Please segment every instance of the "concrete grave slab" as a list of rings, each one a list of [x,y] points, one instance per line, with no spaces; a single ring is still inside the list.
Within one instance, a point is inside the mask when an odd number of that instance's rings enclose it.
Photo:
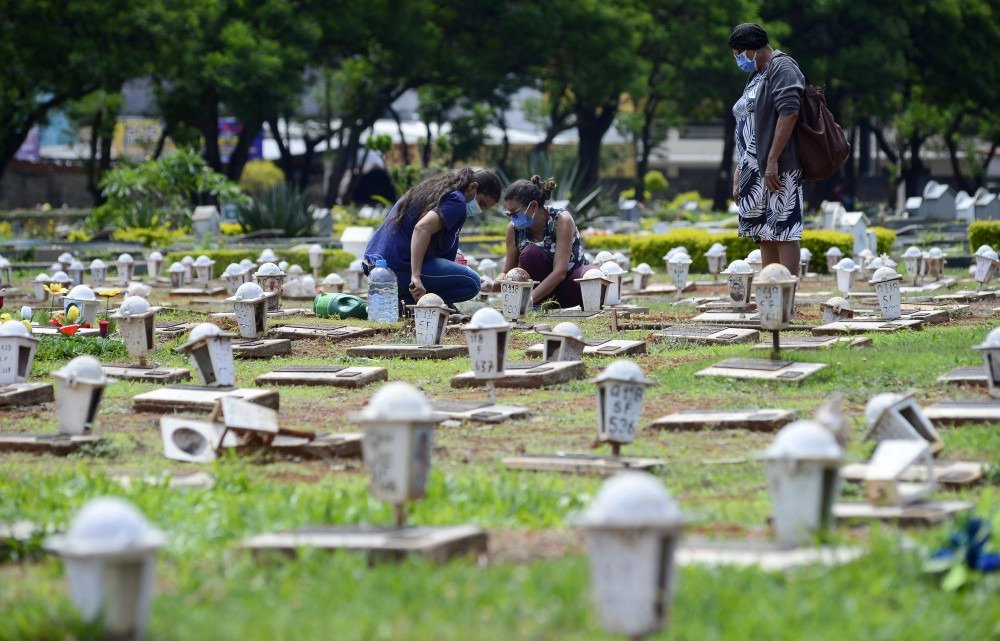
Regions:
[[[218,296],[226,293],[227,289],[224,287],[218,286],[220,287],[209,287],[205,288],[189,287],[171,289],[168,294],[172,297],[213,296]]]
[[[171,384],[181,382],[191,378],[190,371],[184,368],[154,367],[120,366],[108,365],[101,368],[106,377],[116,380],[165,384]]]
[[[938,377],[938,382],[960,385],[966,385],[980,387],[988,387],[988,377],[984,365],[976,365],[957,368]]]
[[[359,338],[373,335],[377,332],[374,328],[358,327],[346,325],[333,326],[311,325],[282,325],[273,327],[270,333],[276,337],[293,340],[310,339],[318,339],[336,342],[352,338]]]
[[[916,286],[910,285],[901,285],[900,290],[901,294],[918,296],[924,294],[930,294],[945,289],[946,285],[940,282],[935,282]],[[908,282],[912,282],[911,278]]]
[[[90,446],[104,442],[104,437],[92,434],[76,435],[61,434],[41,435],[19,434],[1,434],[0,439],[0,452],[23,452],[35,454],[48,454],[58,456],[65,456],[75,452],[86,446]]]
[[[279,406],[279,395],[277,391],[248,388],[209,388],[198,386],[186,386],[182,385],[156,389],[133,397],[133,410],[141,412],[166,413],[185,411],[200,411],[209,412],[213,411],[219,398],[230,395],[277,410]]]
[[[955,489],[975,485],[981,482],[987,465],[979,462],[957,461],[946,461],[934,460],[934,472],[937,483],[943,487]],[[853,463],[842,466],[839,471],[840,477],[846,481],[860,483],[865,481],[871,466],[867,463]],[[927,482],[926,468],[919,466],[911,466],[901,475],[900,480],[907,482]]]
[[[502,462],[506,469],[541,472],[554,472],[583,475],[587,474],[608,475],[627,470],[652,470],[665,466],[665,461],[659,459],[645,458],[583,455],[558,453],[551,455],[524,455],[504,458]]]
[[[154,332],[155,336],[166,339],[173,339],[189,331],[195,327],[198,323],[174,322],[158,322],[154,324]]]
[[[280,456],[290,456],[308,459],[324,460],[335,459],[361,459],[362,453],[363,433],[327,433],[318,435],[311,439],[297,436],[278,434],[267,447],[259,444],[249,445],[238,445],[234,447],[235,451],[240,454],[263,452]]]
[[[650,308],[647,306],[621,303],[623,304],[611,305],[605,306],[602,311],[615,312],[621,317],[628,318],[632,315],[644,315],[649,313]]]
[[[946,401],[924,408],[924,413],[929,420],[951,424],[976,423],[1000,423],[1000,400],[992,401]]]
[[[254,381],[259,386],[288,386],[292,385],[340,387],[349,388],[360,388],[379,381],[384,381],[388,379],[387,368],[363,366],[287,366],[259,376]]]
[[[750,359],[734,358],[722,361],[708,368],[696,372],[695,376],[718,376],[730,378],[770,380],[782,382],[799,382],[811,375],[827,367],[824,363],[805,363],[766,359]]]
[[[581,378],[586,375],[586,367],[582,361],[564,361],[560,362],[535,363],[516,365],[508,363],[502,378],[492,379],[497,388],[539,388],[554,385]],[[458,388],[481,387],[486,385],[487,381],[475,378],[474,372],[470,371],[451,377],[451,387]]]
[[[949,294],[934,296],[932,300],[942,302],[971,303],[981,303],[989,301],[993,301],[996,297],[996,291],[986,290],[988,291],[961,291]]]
[[[704,312],[690,319],[694,322],[718,325],[755,325],[759,324],[759,315],[755,312],[740,313],[734,312]]]
[[[302,308],[289,309],[271,310],[267,311],[267,319],[274,319],[289,318],[299,316],[314,316],[314,313],[310,310]],[[231,320],[235,321],[236,316],[234,312],[218,312],[210,314],[210,319]],[[217,304],[221,301],[205,301],[209,304]]]
[[[488,539],[484,530],[468,525],[446,527],[415,526],[400,528],[369,526],[318,526],[302,528],[291,532],[264,534],[245,539],[241,546],[256,553],[276,551],[294,555],[300,549],[346,550],[366,553],[374,560],[398,560],[409,555],[421,555],[434,562],[443,563],[457,556],[467,554],[479,555],[486,552]]]
[[[835,503],[832,508],[832,515],[835,519],[843,521],[868,521],[872,520],[893,522],[899,525],[917,526],[924,525],[936,525],[950,518],[971,510],[975,505],[970,501],[929,501],[905,506],[875,506],[868,503],[852,502]]]
[[[468,345],[429,345],[403,344],[380,344],[378,345],[370,345],[350,347],[346,350],[347,356],[374,358],[427,359],[448,359],[468,354]]]
[[[727,344],[745,343],[759,340],[759,333],[758,329],[718,326],[670,325],[653,334],[653,338],[679,342],[688,342],[700,345]]]
[[[814,565],[829,566],[843,565],[861,558],[864,554],[864,549],[857,547],[819,547],[783,548],[776,545],[761,544],[745,541],[725,541],[697,542],[684,540],[676,551],[675,560],[680,566],[737,567],[757,567],[765,571],[783,571],[795,568]]]
[[[735,307],[727,300],[718,300],[696,305],[697,309],[702,312],[731,313],[756,313],[756,302],[751,302],[746,308],[740,309]]]
[[[620,356],[642,354],[647,353],[646,341],[607,339],[601,340],[587,341],[583,351],[584,356]],[[526,356],[541,357],[544,351],[544,345],[540,343],[530,346],[525,352]]]
[[[246,359],[260,359],[292,354],[291,341],[288,339],[244,339],[232,341],[233,354],[235,358]]]
[[[52,384],[46,383],[18,383],[16,384],[0,385],[0,407],[30,405],[35,405],[54,401],[54,389]]]
[[[439,399],[432,401],[432,407],[436,419],[468,420],[486,423],[499,423],[509,420],[527,417],[530,413],[527,408],[515,406],[491,404],[485,401],[479,401],[451,399]]]
[[[648,285],[643,291],[631,291],[627,292],[627,296],[673,296],[677,294],[677,288],[673,285],[658,283]],[[689,292],[697,290],[697,284],[693,281],[689,281],[681,292]]]
[[[869,347],[872,343],[871,338],[866,336],[804,336],[798,337],[782,338],[780,345],[782,350],[790,350],[813,351],[828,349],[838,345],[852,348]],[[773,347],[771,342],[765,342],[754,346],[753,350],[771,350]]]
[[[872,332],[879,333],[890,333],[905,330],[921,331],[923,324],[920,320],[894,320],[892,321],[840,321],[819,326],[812,329],[812,334],[816,336],[849,335],[860,334]]]
[[[793,420],[796,412],[780,409],[746,409],[744,410],[686,410],[658,418],[650,424],[650,428],[674,431],[692,431],[730,429],[742,429],[771,432],[776,431]]]
[[[558,310],[544,315],[545,319],[561,320],[584,319],[596,317],[602,315],[605,311],[585,311],[579,308],[569,308],[567,309]]]

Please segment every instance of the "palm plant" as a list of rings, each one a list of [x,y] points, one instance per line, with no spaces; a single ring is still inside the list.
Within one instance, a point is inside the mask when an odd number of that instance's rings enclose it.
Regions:
[[[238,218],[244,232],[281,229],[286,237],[306,236],[312,231],[312,208],[308,203],[306,195],[294,185],[282,183],[273,187],[249,202],[238,206]]]

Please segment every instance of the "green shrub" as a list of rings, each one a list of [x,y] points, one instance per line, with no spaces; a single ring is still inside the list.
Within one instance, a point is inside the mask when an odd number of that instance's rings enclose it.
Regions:
[[[112,234],[113,239],[120,242],[138,243],[146,247],[164,247],[172,245],[184,239],[187,234],[182,230],[172,229],[166,226],[156,226],[154,227],[127,227],[116,229]]]
[[[630,235],[626,234],[608,234],[606,235],[595,235],[582,238],[583,244],[587,251],[594,252],[603,250],[616,251],[616,250],[627,251],[631,250],[632,243],[641,236]]]
[[[647,171],[643,178],[643,182],[644,190],[654,194],[658,194],[666,191],[669,186],[669,182],[662,172],[655,170]]]
[[[812,252],[809,271],[820,273],[825,273],[829,271],[826,264],[826,251],[836,245],[847,257],[853,253],[853,237],[847,233],[824,230],[804,230],[801,246]],[[879,247],[881,248],[882,238],[880,235],[879,240]],[[894,233],[893,238],[890,242],[890,246],[894,240]]]
[[[968,230],[969,243],[972,251],[974,251],[982,245],[989,245],[995,249],[1000,247],[1000,221],[975,221],[969,225]]]
[[[260,249],[248,248],[246,249],[228,249],[177,251],[168,252],[163,259],[167,267],[174,262],[180,262],[185,255],[190,255],[194,257],[205,255],[217,262],[213,270],[217,276],[231,263],[238,263],[245,258],[255,260],[259,254]],[[352,253],[339,249],[326,249],[321,273],[324,274],[347,268],[355,258]],[[292,264],[298,264],[307,272],[311,273],[308,254],[307,250],[276,249],[275,252],[280,260],[285,260]]]
[[[869,229],[875,232],[877,237],[877,255],[891,254],[894,245],[896,240],[896,235],[895,231],[887,228],[875,226],[870,228]]]
[[[239,179],[239,185],[245,192],[253,194],[262,194],[285,181],[285,174],[275,163],[265,160],[253,160],[246,163]]]
[[[238,218],[245,232],[273,229],[282,229],[286,238],[308,235],[312,229],[312,213],[306,196],[300,189],[282,182],[251,201],[238,206]]]

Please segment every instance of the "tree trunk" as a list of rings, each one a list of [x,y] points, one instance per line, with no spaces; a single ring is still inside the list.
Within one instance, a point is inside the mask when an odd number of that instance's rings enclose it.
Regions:
[[[958,157],[958,148],[957,139],[958,133],[964,114],[958,113],[943,136],[949,153],[949,159],[952,172],[956,182],[960,189],[970,194],[974,192],[975,188],[963,173],[960,161]]]
[[[729,202],[732,198],[734,173],[733,158],[735,151],[735,137],[736,121],[730,110],[726,107],[724,117],[725,128],[724,137],[724,147],[717,177],[713,199],[713,210],[718,211],[727,211]]]
[[[360,145],[360,136],[367,126],[358,125],[351,128],[346,142],[338,150],[332,171],[329,180],[326,206],[333,206],[340,197],[339,188],[345,174],[349,171]]]
[[[924,165],[921,159],[920,153],[920,149],[922,145],[923,139],[919,131],[915,131],[911,136],[909,140],[909,145],[910,161],[903,176],[906,186],[906,192],[908,196],[922,193],[924,173]]]
[[[871,127],[869,119],[863,119],[859,124],[858,164],[858,169],[857,174],[860,176],[869,176],[871,173]]]
[[[617,111],[617,97],[614,102],[610,102],[604,105],[598,113],[587,109],[578,109],[576,112],[577,128],[579,140],[578,147],[578,175],[577,184],[572,187],[590,188],[599,181],[601,143],[603,138],[613,122]]]
[[[654,115],[659,101],[649,97],[643,111],[643,122],[639,137],[636,140],[636,160],[635,199],[640,203],[645,203],[645,187],[644,178],[648,170],[650,156],[652,149],[652,130]]]
[[[281,136],[279,128],[279,117],[273,116],[267,120],[267,125],[278,148],[279,154],[278,165],[284,174],[286,182],[293,183],[293,161],[289,147],[285,140]]]
[[[263,122],[259,120],[254,120],[247,124],[244,124],[241,130],[236,147],[231,154],[226,169],[226,174],[231,180],[236,181],[240,179],[243,169],[248,159],[249,151],[254,140],[262,128]]]

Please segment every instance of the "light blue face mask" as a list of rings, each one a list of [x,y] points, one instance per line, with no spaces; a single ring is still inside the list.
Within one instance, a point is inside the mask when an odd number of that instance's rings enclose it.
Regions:
[[[482,213],[482,209],[479,204],[477,200],[475,195],[466,203],[467,211],[467,215],[477,215]]]
[[[756,69],[756,65],[755,61],[748,58],[745,51],[742,51],[736,58],[736,63],[740,69],[747,73],[753,73]]]
[[[516,212],[513,216],[510,216],[511,224],[517,229],[521,230],[529,228],[533,224],[534,216],[528,216],[526,210]]]

